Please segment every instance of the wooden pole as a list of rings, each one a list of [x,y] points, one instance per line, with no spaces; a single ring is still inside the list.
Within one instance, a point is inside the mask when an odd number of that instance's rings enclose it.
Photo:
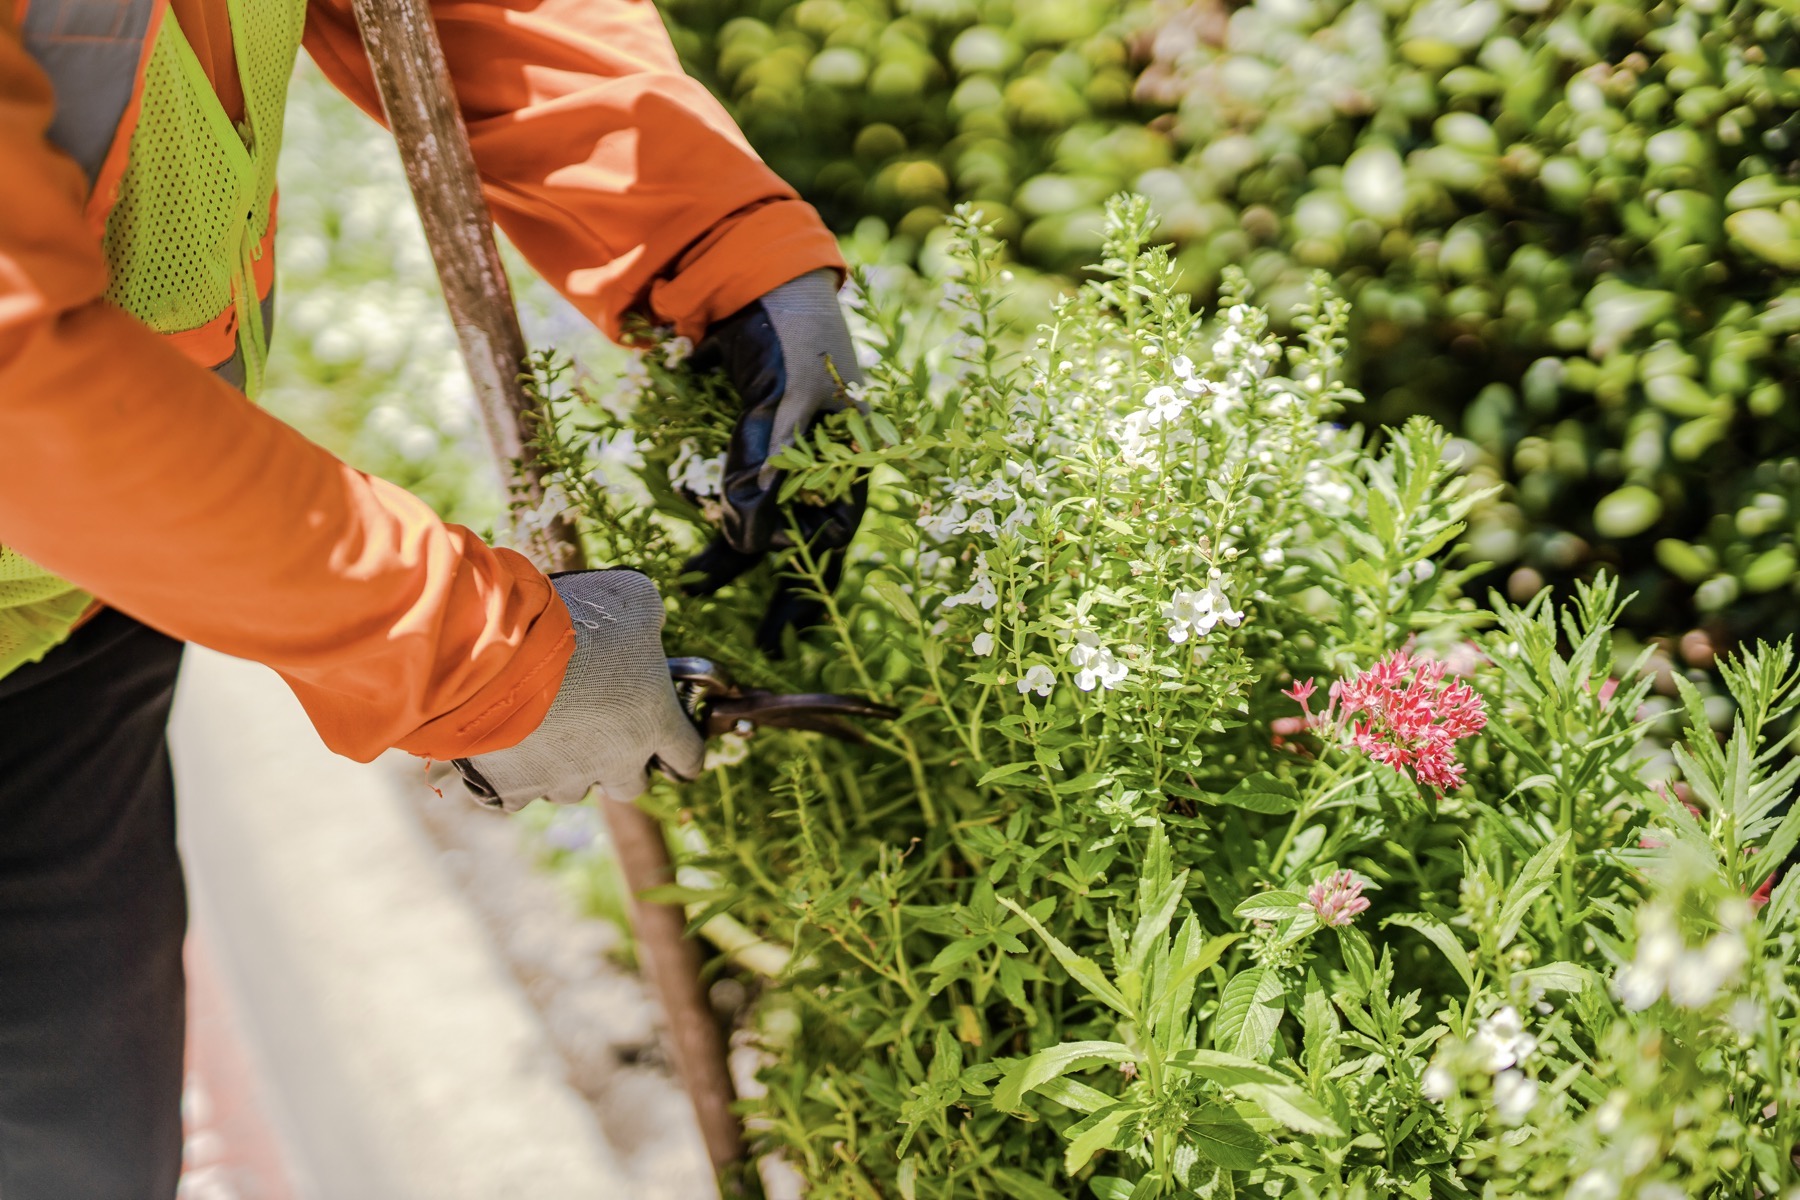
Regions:
[[[494,454],[510,470],[515,512],[543,503],[543,467],[531,446],[531,424],[539,414],[521,382],[526,346],[479,183],[467,134],[426,0],[354,0],[353,5],[381,96],[418,207]],[[735,1095],[727,1064],[725,1042],[701,981],[699,947],[686,935],[683,909],[640,899],[646,890],[674,881],[672,864],[661,824],[633,804],[601,801],[611,840],[633,901],[633,922],[639,955],[660,996],[673,1055],[690,1096],[709,1155],[722,1182],[735,1190],[745,1173],[742,1130],[730,1107]],[[523,533],[533,558],[546,570],[579,569],[585,561],[574,527],[564,519]]]

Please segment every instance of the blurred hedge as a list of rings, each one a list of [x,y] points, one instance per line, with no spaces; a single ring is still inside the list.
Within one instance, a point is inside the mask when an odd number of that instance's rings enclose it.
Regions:
[[[916,251],[956,202],[973,199],[1036,263],[1072,271],[1097,249],[1101,202],[1147,170],[1172,163],[1176,149],[1167,134],[1144,124],[1148,113],[1132,94],[1137,65],[1129,58],[1126,14],[1148,6],[1102,0],[659,0],[685,64],[725,99],[758,151],[846,234],[871,216],[881,223],[861,231],[894,238],[901,256]]]
[[[1477,553],[1519,571],[1516,590],[1609,564],[1644,595],[1632,615],[1639,629],[1671,631],[1699,620],[1725,638],[1793,633],[1798,623],[1795,525],[1800,513],[1800,165],[1800,59],[1791,0],[1618,3],[1589,0],[1392,0],[1354,3],[1284,0],[1236,9],[1210,4],[1165,7],[1139,87],[1147,99],[1179,105],[1174,134],[1191,151],[1180,166],[1139,180],[1168,214],[1195,288],[1204,293],[1224,263],[1241,261],[1265,289],[1296,288],[1312,268],[1329,268],[1358,304],[1361,383],[1381,420],[1425,411],[1459,428],[1515,487],[1512,504],[1491,508],[1476,531]]]
[[[1462,432],[1514,491],[1480,518],[1473,545],[1518,592],[1610,564],[1642,595],[1628,618],[1640,630],[1666,633],[1704,622],[1716,639],[1800,632],[1795,532],[1800,515],[1800,167],[1800,75],[1793,0],[1357,0],[1268,0],[1252,5],[1088,0],[662,0],[686,60],[726,98],[760,150],[846,233],[870,213],[889,223],[910,252],[952,199],[981,199],[1036,265],[1067,269],[1088,250],[1099,199],[1125,185],[1155,198],[1195,293],[1208,298],[1224,265],[1242,263],[1275,306],[1316,267],[1331,269],[1357,305],[1360,382],[1382,422],[1425,411]]]

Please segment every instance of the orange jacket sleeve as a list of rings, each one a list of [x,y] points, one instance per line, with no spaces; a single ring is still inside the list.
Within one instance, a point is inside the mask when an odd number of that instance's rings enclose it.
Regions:
[[[773,288],[818,267],[844,268],[836,244],[812,208],[760,161],[715,98],[682,71],[652,0],[541,0],[527,5],[499,0],[445,0],[432,7],[495,220],[540,273],[616,340],[624,314],[638,310],[692,338]],[[379,117],[379,105],[348,0],[311,0],[305,45],[327,76],[366,111]]]
[[[55,102],[49,83],[20,44],[10,5],[0,0],[0,448],[0,540],[147,623],[174,635],[273,666],[288,680],[329,746],[365,760],[393,745],[443,759],[511,745],[535,727],[553,697],[572,647],[569,618],[546,579],[518,554],[488,548],[466,529],[446,525],[405,491],[348,468],[167,346],[144,326],[104,302],[106,263],[83,215],[85,184],[78,167],[45,141]]]

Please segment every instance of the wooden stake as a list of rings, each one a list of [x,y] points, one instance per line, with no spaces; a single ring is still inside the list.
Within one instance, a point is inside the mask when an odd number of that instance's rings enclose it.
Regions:
[[[391,129],[398,144],[495,456],[510,471],[515,513],[540,507],[544,494],[542,465],[531,446],[531,425],[540,415],[522,384],[526,347],[447,67],[426,0],[352,0]],[[674,881],[672,864],[661,824],[633,804],[600,801],[614,849],[633,900],[633,923],[640,958],[660,995],[674,1058],[688,1090],[712,1163],[724,1186],[735,1192],[745,1175],[742,1130],[730,1107],[736,1096],[727,1067],[726,1044],[701,982],[699,947],[685,935],[685,914],[680,907],[646,902],[639,897],[648,889]],[[579,569],[585,561],[574,527],[561,519],[543,528],[520,531],[534,559],[546,570]]]

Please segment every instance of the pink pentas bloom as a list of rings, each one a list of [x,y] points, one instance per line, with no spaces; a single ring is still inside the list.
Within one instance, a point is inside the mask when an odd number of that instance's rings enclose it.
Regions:
[[[1319,726],[1333,720],[1348,727],[1351,742],[1370,758],[1404,774],[1409,771],[1419,783],[1443,791],[1461,786],[1465,769],[1455,755],[1455,743],[1480,731],[1487,723],[1482,696],[1461,679],[1444,680],[1448,668],[1445,662],[1417,658],[1402,648],[1350,679],[1333,683],[1328,692],[1332,702],[1322,714],[1313,715],[1308,700],[1313,690],[1311,680],[1284,692],[1301,704],[1309,722]]]
[[[1350,926],[1356,916],[1370,907],[1370,901],[1361,895],[1365,884],[1349,870],[1339,871],[1312,885],[1307,894],[1307,901],[1316,913],[1322,925],[1334,927]]]

